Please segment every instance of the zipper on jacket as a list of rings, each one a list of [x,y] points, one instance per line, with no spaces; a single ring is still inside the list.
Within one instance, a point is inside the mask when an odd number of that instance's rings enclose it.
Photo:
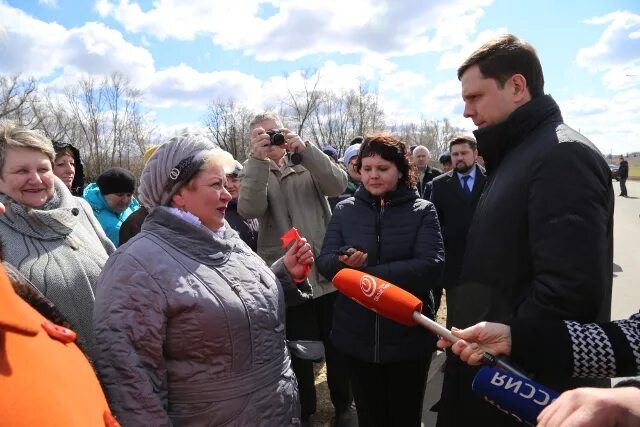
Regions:
[[[381,236],[382,218],[384,213],[385,207],[385,202],[383,198],[380,198],[380,209],[377,214],[376,225],[376,240],[377,254],[375,263],[376,265],[380,263],[381,247]],[[380,320],[380,316],[376,312],[375,317],[375,321],[374,354],[374,362],[379,363],[380,359],[380,326],[379,324]]]

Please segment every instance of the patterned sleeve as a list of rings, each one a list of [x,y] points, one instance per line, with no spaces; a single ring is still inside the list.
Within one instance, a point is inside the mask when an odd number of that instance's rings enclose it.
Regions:
[[[572,321],[526,321],[522,319],[515,320],[512,324],[512,358],[514,362],[533,372],[540,372],[564,374],[571,373],[572,377],[593,378],[607,378],[640,375],[640,312],[633,315],[628,319],[596,324],[584,324]]]
[[[628,319],[599,324],[582,324],[571,321],[565,321],[571,342],[571,347],[573,351],[573,364],[572,377],[609,377],[630,376],[640,374],[640,313],[636,313]]]

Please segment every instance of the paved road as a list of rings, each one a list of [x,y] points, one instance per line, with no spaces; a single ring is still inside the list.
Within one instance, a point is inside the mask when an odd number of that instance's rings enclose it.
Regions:
[[[630,198],[616,197],[614,221],[614,269],[612,315],[612,319],[618,319],[627,317],[640,310],[640,181],[627,181],[627,187]],[[444,354],[439,354],[434,357],[429,375],[423,414],[423,427],[435,427],[436,415],[428,410],[439,398],[442,382],[442,374],[439,369],[444,359]],[[619,194],[619,185],[614,180],[615,195]]]

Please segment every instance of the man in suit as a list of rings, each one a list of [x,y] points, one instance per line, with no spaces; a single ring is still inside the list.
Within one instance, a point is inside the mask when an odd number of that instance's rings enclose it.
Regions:
[[[430,187],[428,184],[434,178],[438,176],[442,173],[440,170],[430,167],[428,163],[430,159],[430,153],[427,147],[420,145],[413,148],[412,155],[413,161],[418,171],[418,181],[417,185],[420,197],[427,200],[430,200]]]
[[[445,266],[442,285],[446,289],[447,313],[447,327],[455,326],[459,324],[457,320],[465,314],[459,310],[458,302],[463,296],[458,291],[467,235],[472,219],[486,180],[484,170],[475,163],[478,154],[475,138],[468,136],[456,136],[449,141],[450,153],[453,169],[448,172],[437,177],[432,181],[431,202],[435,205],[440,223],[445,247]],[[439,305],[441,290],[436,297],[436,304]]]

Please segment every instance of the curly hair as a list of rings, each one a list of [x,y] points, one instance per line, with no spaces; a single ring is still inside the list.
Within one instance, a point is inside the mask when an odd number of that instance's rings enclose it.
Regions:
[[[398,180],[409,188],[415,186],[417,179],[417,173],[415,167],[410,161],[406,144],[398,138],[390,134],[380,133],[366,136],[361,146],[355,167],[357,172],[360,173],[363,158],[378,155],[384,159],[395,164],[402,177]]]

